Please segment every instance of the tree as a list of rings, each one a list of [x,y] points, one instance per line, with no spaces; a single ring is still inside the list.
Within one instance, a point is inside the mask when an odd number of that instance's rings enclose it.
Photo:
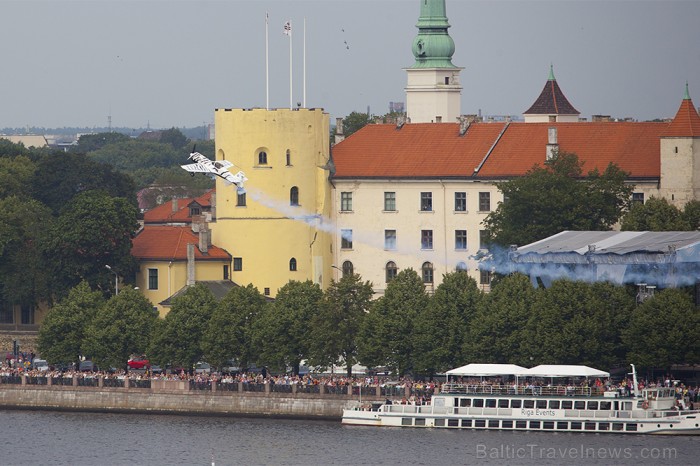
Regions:
[[[170,364],[190,370],[196,362],[200,361],[204,352],[202,347],[204,333],[217,306],[215,298],[211,291],[200,282],[187,288],[185,293],[175,298],[170,311],[162,321],[158,321],[149,346],[148,353],[152,360],[163,366]],[[223,327],[218,330],[225,332],[227,328]]]
[[[566,230],[609,230],[618,220],[629,204],[632,188],[624,184],[627,174],[611,163],[601,175],[597,170],[592,170],[585,177],[581,174],[583,164],[575,154],[559,153],[546,162],[544,167],[534,166],[525,176],[496,184],[506,200],[498,205],[497,209],[488,215],[483,223],[490,234],[491,241],[502,246],[527,244]]]
[[[21,156],[11,157],[0,156],[0,198],[15,195],[22,197],[28,197],[31,193],[31,182],[37,165],[27,157]]]
[[[367,113],[352,112],[350,115],[343,119],[343,134],[348,137],[368,124],[372,122],[371,116]]]
[[[221,367],[230,359],[236,359],[242,368],[247,368],[251,363],[255,362],[260,349],[253,344],[252,329],[259,315],[264,312],[267,305],[265,297],[250,283],[247,287],[238,287],[231,289],[221,302],[215,306],[203,332],[202,345],[205,360],[216,367]]]
[[[312,320],[312,327],[310,347],[310,364],[321,367],[328,367],[341,362],[345,364],[347,375],[352,376],[352,367],[358,360],[357,336],[370,304],[373,293],[372,285],[369,281],[363,282],[358,274],[344,276],[338,281],[332,281],[330,287],[325,291],[320,311]]]
[[[101,292],[91,290],[89,284],[83,281],[70,291],[67,297],[50,309],[39,330],[37,348],[40,354],[50,363],[72,363],[79,364],[83,343],[88,336],[88,327],[99,310],[105,304]]]
[[[623,339],[628,348],[627,358],[630,363],[635,363],[640,367],[669,369],[674,364],[695,363],[700,357],[700,350],[697,343],[700,339],[700,312],[689,294],[683,289],[666,289],[647,299],[632,312],[628,328],[623,333]]]
[[[136,209],[123,198],[115,198],[102,191],[88,191],[79,194],[65,205],[54,225],[51,237],[47,244],[47,257],[54,276],[55,292],[60,295],[82,280],[86,280],[93,286],[98,286],[104,290],[111,290],[113,275],[104,267],[109,264],[114,271],[127,281],[134,275],[136,265],[130,253],[131,247],[131,240],[138,226]]]
[[[90,357],[100,367],[124,367],[132,354],[140,355],[146,353],[158,315],[149,300],[145,298],[141,292],[130,287],[126,287],[99,308],[88,328],[86,341],[83,346],[83,354]]]
[[[133,139],[117,144],[110,144],[89,153],[89,157],[93,160],[105,164],[110,164],[120,171],[129,172],[139,169],[158,167],[168,168],[182,164],[187,160],[187,154],[180,148],[176,149],[171,144],[167,143],[144,140]]]
[[[526,331],[529,320],[534,312],[534,305],[537,293],[542,291],[534,289],[527,276],[519,274],[515,274],[505,277],[492,285],[491,291],[482,300],[469,328],[469,336],[465,337],[468,348],[464,351],[472,355],[473,360],[485,363],[507,363],[523,365],[530,365],[530,356],[527,342]]]
[[[191,142],[187,138],[179,129],[172,127],[171,129],[165,130],[161,132],[161,136],[159,140],[160,143],[167,144],[171,145],[174,149],[181,149]]]
[[[84,154],[98,150],[107,145],[120,143],[128,141],[131,139],[128,135],[114,132],[102,132],[104,133],[86,134],[79,137],[77,145],[72,148],[71,152],[75,153]]]
[[[482,298],[482,293],[478,288],[475,280],[464,271],[458,271],[444,275],[442,283],[438,286],[425,311],[418,314],[415,325],[416,361],[416,370],[431,375],[462,365],[468,360],[464,348],[468,346],[469,330],[474,323],[474,318]]]
[[[644,203],[637,203],[633,204],[628,213],[625,214],[621,222],[621,230],[626,231],[686,231],[691,230],[690,219],[685,216],[683,211],[672,205],[664,198],[659,198],[652,196]],[[697,209],[697,201],[694,201],[692,206],[690,203],[686,206],[690,217],[697,218],[694,214]]]
[[[319,286],[308,280],[304,282],[290,281],[279,290],[274,302],[266,307],[254,324],[254,346],[260,349],[260,354],[258,360],[260,364],[281,368],[291,367],[294,374],[298,374],[301,361],[308,358],[311,339],[311,322],[318,313],[323,297],[323,292]]]
[[[429,299],[422,280],[415,270],[409,268],[401,271],[387,286],[384,296],[375,301],[363,323],[361,337],[358,343],[364,356],[361,361],[371,365],[382,363],[392,368],[402,375],[414,371],[415,359],[415,340],[414,326],[417,318],[428,306]]]

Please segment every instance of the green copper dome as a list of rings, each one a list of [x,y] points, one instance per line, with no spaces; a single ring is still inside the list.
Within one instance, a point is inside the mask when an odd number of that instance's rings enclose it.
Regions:
[[[447,31],[450,26],[446,16],[445,0],[421,0],[420,16],[417,25],[419,31],[413,42],[412,49],[416,61],[410,68],[458,68],[450,62],[456,48],[454,42]]]

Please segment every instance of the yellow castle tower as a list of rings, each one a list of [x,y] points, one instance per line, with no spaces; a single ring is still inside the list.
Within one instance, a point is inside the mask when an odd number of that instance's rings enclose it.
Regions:
[[[303,281],[310,280],[325,289],[330,283],[332,262],[331,187],[328,179],[330,170],[329,117],[322,109],[303,109],[216,109],[215,114],[215,133],[216,159],[232,161],[231,173],[244,170],[248,180],[245,184],[246,194],[239,194],[234,186],[217,177],[216,221],[211,226],[213,243],[232,254],[232,280],[243,287],[251,283],[267,296],[275,296],[279,288],[291,280]]]

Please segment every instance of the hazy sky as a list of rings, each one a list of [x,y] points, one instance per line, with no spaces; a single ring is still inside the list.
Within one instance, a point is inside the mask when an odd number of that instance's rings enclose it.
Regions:
[[[406,68],[414,62],[411,47],[422,0],[111,0],[69,1],[1,0],[0,54],[3,68],[0,78],[0,127],[106,126],[110,114],[113,127],[191,127],[213,122],[214,108],[265,107],[265,13],[269,12],[270,107],[289,107],[289,41],[282,31],[285,20],[292,19],[294,102],[302,101],[303,22],[306,17],[307,107],[323,107],[334,119],[356,111],[386,114],[389,101],[405,101]],[[696,105],[700,105],[700,1],[446,0],[450,31],[457,48],[452,62],[462,70],[462,112],[489,115],[520,114],[532,104],[545,84],[551,63],[561,89],[582,115],[605,114],[642,120],[676,115],[687,80]]]

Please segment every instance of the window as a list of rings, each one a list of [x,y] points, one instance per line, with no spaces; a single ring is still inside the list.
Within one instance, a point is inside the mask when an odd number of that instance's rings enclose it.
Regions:
[[[12,305],[8,303],[4,303],[0,302],[0,324],[14,324],[14,309]]]
[[[341,249],[352,249],[353,244],[352,243],[352,230],[348,229],[343,229],[345,230],[341,230]]]
[[[433,247],[433,231],[431,230],[421,230],[421,249],[432,249]]]
[[[263,151],[260,151],[258,155],[258,164],[261,165],[267,165],[267,153]]]
[[[341,192],[341,211],[352,211],[352,192]]]
[[[289,262],[289,270],[292,271],[297,271],[297,262],[295,258],[291,258]]]
[[[491,210],[491,207],[490,192],[480,192],[479,195],[479,211],[485,212]]]
[[[467,248],[467,231],[465,230],[455,230],[455,249],[458,250],[466,250]]]
[[[422,272],[423,282],[428,284],[433,283],[434,279],[433,278],[433,264],[429,262],[425,262],[422,266]]]
[[[228,264],[224,264],[226,265],[223,265],[223,280],[229,280],[230,278],[230,268]]]
[[[270,296],[270,289],[269,287],[265,287],[264,290],[264,295],[266,296]]]
[[[633,205],[638,203],[640,204],[644,204],[644,193],[632,193],[632,203]]]
[[[149,268],[148,271],[148,289],[151,290],[157,290],[158,288],[158,269],[154,268]]]
[[[457,264],[456,269],[458,271],[462,271],[466,272],[468,270],[467,267],[466,263],[462,261],[461,261]]]
[[[432,211],[432,193],[430,192],[422,192],[421,195],[421,211]]]
[[[234,257],[233,260],[233,271],[242,271],[242,258],[238,257]]]
[[[342,265],[342,271],[343,277],[352,276],[354,273],[354,267],[351,261],[344,261]]]
[[[287,149],[286,154],[286,164],[287,166],[291,166],[291,153],[289,149]]]
[[[397,241],[396,230],[385,230],[385,249],[388,250],[395,250],[397,246]]]
[[[384,192],[384,211],[396,211],[396,193],[394,192]]]
[[[290,205],[293,206],[299,206],[299,191],[298,187],[295,186],[290,189]]]
[[[193,216],[200,215],[201,213],[201,207],[197,205],[190,207],[190,217]]]
[[[246,193],[238,193],[237,196],[237,206],[246,206]]]
[[[35,316],[34,307],[29,305],[21,305],[21,325],[33,325],[35,322],[34,318]]]
[[[488,249],[489,241],[489,230],[480,230],[479,233],[479,249]]]
[[[397,274],[397,267],[395,263],[396,262],[391,261],[386,264],[386,282],[388,283],[395,278],[396,278]]]
[[[480,284],[483,285],[490,285],[491,279],[491,272],[482,270],[480,270]]]
[[[454,210],[457,212],[466,212],[466,192],[456,192],[455,195],[455,201]]]

